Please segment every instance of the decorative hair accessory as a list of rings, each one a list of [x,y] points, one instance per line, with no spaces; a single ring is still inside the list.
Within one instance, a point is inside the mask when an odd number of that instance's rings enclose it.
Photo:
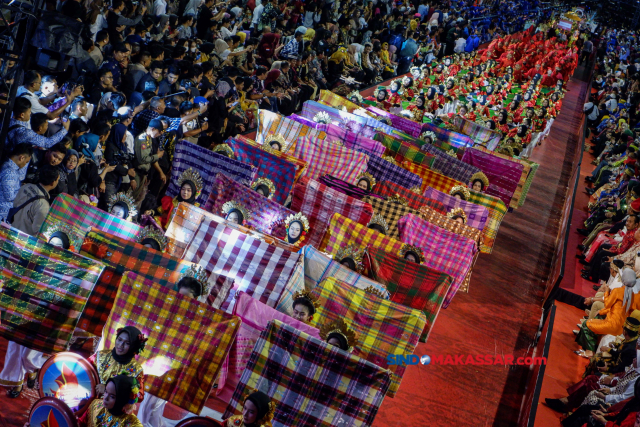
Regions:
[[[470,195],[469,189],[465,187],[460,185],[456,185],[458,186],[454,186],[450,191],[449,194],[453,196],[457,194],[463,195],[462,196],[465,201],[469,199]]]
[[[346,106],[342,105],[341,106],[340,104],[339,109],[344,112],[348,112],[348,110]]]
[[[224,203],[222,207],[222,212],[226,215],[230,212],[234,210],[238,210],[242,214],[243,218],[243,225],[248,222],[250,216],[249,212],[246,207],[239,203],[233,200]]]
[[[260,147],[264,150],[269,152],[278,151],[284,152],[287,144],[284,136],[278,133],[279,134],[270,135],[265,139],[264,144]],[[281,148],[279,151],[271,147],[271,142],[275,142],[279,144]]]
[[[135,217],[138,212],[136,207],[135,202],[132,196],[126,193],[121,192],[111,196],[108,203],[108,209],[110,213],[115,204],[119,203],[127,205],[128,213],[129,217]]]
[[[144,350],[146,346],[148,339],[144,334],[140,333],[137,338],[136,336],[135,340],[139,341],[139,346],[137,350],[134,354],[138,355],[141,354]],[[121,331],[122,332],[126,330],[124,328],[120,328],[116,330],[116,336],[120,335]],[[121,374],[128,375],[129,375],[126,371]],[[130,337],[130,339],[134,339],[133,337]]]
[[[451,149],[445,153],[449,155],[452,157],[457,158],[457,155],[453,149]]]
[[[204,185],[203,180],[201,176],[197,171],[190,167],[181,174],[177,182],[179,188],[182,188],[182,186],[185,182],[189,181],[193,183],[195,187],[195,196],[197,197],[200,195]]]
[[[383,156],[382,159],[393,164],[397,166],[399,166],[399,165],[395,159],[393,157],[389,156]]]
[[[479,171],[472,175],[470,180],[472,184],[477,180],[481,181],[483,185],[484,190],[485,189],[489,186],[489,182],[488,178],[483,172]]]
[[[254,424],[261,427],[270,427],[272,426],[271,422],[275,414],[276,407],[276,403],[270,400],[268,404],[268,409],[266,413],[260,420],[256,420]],[[257,389],[249,389],[243,395],[243,405],[252,393],[261,391]],[[235,425],[238,420],[236,420]],[[239,423],[236,425],[240,425]]]
[[[364,250],[358,250],[358,248],[354,246],[349,246],[340,248],[334,256],[334,260],[340,263],[340,262],[346,258],[349,258],[353,260],[355,264],[355,271],[358,273],[362,272],[364,268],[363,260],[364,256]]]
[[[423,251],[418,247],[408,244],[404,244],[401,248],[399,252],[399,255],[403,258],[405,258],[407,254],[411,252],[416,254],[417,255],[419,259],[418,260],[420,264],[424,263],[425,261],[425,257]]]
[[[435,133],[432,131],[426,131],[422,133],[421,137],[423,140],[427,138],[427,137],[431,138],[432,143],[436,141],[437,139]]]
[[[361,103],[363,102],[363,98],[361,94],[357,91],[352,91],[347,97],[347,99],[351,100],[351,98],[356,98],[357,100],[357,102]]]
[[[373,294],[378,296],[381,298],[385,299],[389,299],[389,296],[387,295],[377,288],[375,288],[375,287],[371,285],[364,289],[365,292]]]
[[[420,195],[422,194],[421,192],[421,188],[418,186],[411,188],[410,191],[416,194]]]
[[[137,403],[139,399],[140,385],[136,377],[131,376],[131,373],[125,370],[118,375],[123,375],[128,377],[132,379],[132,386],[130,394],[128,398],[127,405],[133,405]],[[146,342],[146,337],[145,340]]]
[[[331,118],[328,113],[327,113],[323,111],[316,114],[313,118],[314,121],[318,123],[325,124],[330,124],[332,123]]]
[[[337,139],[333,139],[328,141],[332,143],[333,144],[339,146],[344,146],[344,144],[341,140]]]
[[[447,217],[452,219],[456,216],[458,216],[462,217],[464,223],[466,224],[467,218],[466,214],[462,208],[455,208],[451,210],[451,211],[447,213]]]
[[[330,334],[335,333],[341,335],[347,342],[348,347],[349,347],[347,351],[349,352],[353,351],[354,346],[357,345],[357,337],[354,331],[350,330],[344,320],[339,317],[331,322],[323,325],[320,328],[319,334],[321,338],[325,341],[327,341]]]
[[[274,197],[276,190],[274,183],[270,179],[262,177],[257,179],[256,179],[251,186],[252,189],[255,190],[262,185],[266,186],[269,190],[269,193],[267,197],[268,199],[272,199]]]
[[[214,153],[217,153],[233,159],[235,155],[233,150],[228,144],[224,143],[216,146],[213,150]]]
[[[179,277],[178,282],[184,278],[189,277],[195,279],[200,285],[201,289],[200,295],[207,295],[210,289],[210,285],[208,281],[208,275],[205,269],[195,264],[193,264]]]
[[[302,298],[307,299],[313,306],[316,310],[319,306],[319,302],[318,298],[314,296],[311,292],[306,290],[301,290],[303,291],[296,291],[293,295],[293,299],[294,301],[299,298]]]
[[[408,202],[407,199],[401,196],[397,193],[396,194],[392,196],[388,196],[386,199],[387,202],[390,202],[399,204],[403,206],[408,206]]]
[[[157,242],[160,248],[160,250],[164,252],[167,246],[168,241],[164,234],[159,230],[156,227],[148,226],[143,228],[138,238],[138,243],[142,243],[146,239],[151,239]]]
[[[366,172],[364,172],[356,178],[356,183],[363,179],[368,181],[370,185],[369,184],[369,188],[371,191],[376,184],[376,180],[370,173]]]
[[[400,112],[401,116],[402,116],[409,119],[413,119],[414,118],[414,114],[409,110],[403,110]]]
[[[299,212],[293,215],[290,215],[284,220],[287,237],[289,234],[289,229],[292,223],[297,221],[301,223],[302,225],[301,235],[295,244],[297,246],[303,241],[310,228],[309,222],[306,216]]]
[[[54,235],[58,232],[65,234],[69,240],[69,251],[75,252],[77,248],[81,248],[86,234],[69,223],[54,220],[49,223],[45,223],[46,230],[42,234],[48,243]]]
[[[375,213],[372,218],[370,222],[367,225],[368,228],[371,225],[377,225],[381,226],[384,230],[385,235],[388,231],[388,226],[385,219],[383,218],[381,214],[377,213]]]

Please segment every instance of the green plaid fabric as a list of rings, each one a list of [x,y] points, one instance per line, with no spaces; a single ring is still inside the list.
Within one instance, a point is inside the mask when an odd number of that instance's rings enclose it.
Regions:
[[[387,236],[391,237],[395,239],[400,239],[397,223],[400,218],[410,213],[417,215],[419,215],[418,211],[404,205],[390,201],[388,201],[372,196],[365,196],[362,200],[363,202],[371,204],[375,213],[379,213],[386,221],[388,228]]]
[[[430,168],[434,162],[435,156],[424,151],[422,151],[408,143],[399,140],[393,137],[380,132],[379,132],[372,138],[382,143],[387,149],[385,154],[393,157],[397,161],[401,163],[405,160],[409,160],[417,164]]]
[[[482,193],[478,193],[470,190],[470,197],[468,201],[477,205],[486,207],[488,211],[488,217],[487,222],[483,230],[483,237],[480,246],[480,250],[484,253],[491,253],[502,219],[507,212],[507,208],[503,201],[495,197]]]

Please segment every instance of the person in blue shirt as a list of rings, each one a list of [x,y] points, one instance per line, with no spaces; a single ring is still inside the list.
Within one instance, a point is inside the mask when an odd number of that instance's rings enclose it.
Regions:
[[[475,30],[472,35],[467,38],[465,49],[465,52],[471,52],[477,49],[480,43],[480,38],[477,30]]]
[[[0,221],[6,221],[8,212],[13,206],[14,201],[23,181],[26,177],[29,163],[33,154],[33,147],[27,143],[17,144],[9,156],[0,167]]]
[[[30,145],[44,149],[47,149],[60,142],[67,134],[70,122],[66,121],[62,121],[63,127],[57,133],[50,137],[43,136],[47,132],[48,126],[47,115],[43,113],[38,113],[32,116],[31,111],[31,103],[26,97],[18,97],[15,101],[11,119],[10,120],[7,135],[6,146],[7,150],[12,150],[12,148],[20,143],[27,143]]]
[[[123,72],[123,68],[121,62],[129,55],[130,51],[125,44],[119,43],[114,48],[113,57],[109,59],[102,64],[101,68],[111,71],[113,79],[112,85],[117,88],[120,84],[122,78]]]

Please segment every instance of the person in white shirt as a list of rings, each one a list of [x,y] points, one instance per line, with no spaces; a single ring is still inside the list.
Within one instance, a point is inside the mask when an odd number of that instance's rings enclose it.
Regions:
[[[40,74],[37,72],[32,70],[26,72],[24,75],[24,85],[19,87],[17,91],[17,96],[21,96],[27,98],[30,102],[32,107],[31,110],[32,114],[38,113],[42,113],[46,114],[48,119],[51,120],[56,119],[73,100],[82,93],[82,86],[78,86],[70,93],[66,95],[65,103],[62,103],[57,109],[50,111],[46,106],[41,103],[40,99],[35,93],[41,90],[42,79]]]
[[[229,30],[229,29],[231,25],[231,18],[227,17],[225,17],[222,21],[222,25],[220,31],[222,38],[225,39],[229,38],[234,35],[236,35],[238,29],[238,25],[234,26],[233,30]]]
[[[167,13],[167,4],[166,0],[155,0],[153,4],[153,15],[157,17],[162,15],[166,15]]]
[[[454,52],[457,53],[461,53],[465,52],[466,43],[466,39],[462,37],[459,37],[455,42]]]
[[[256,0],[256,7],[254,8],[251,26],[251,28],[258,28],[264,8],[264,7],[261,0]]]

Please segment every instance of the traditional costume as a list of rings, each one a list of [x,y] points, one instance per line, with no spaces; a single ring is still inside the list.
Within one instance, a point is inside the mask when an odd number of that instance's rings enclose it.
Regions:
[[[178,195],[172,198],[169,196],[164,196],[161,200],[161,215],[160,223],[165,229],[171,221],[180,202],[186,202],[197,207],[200,205],[195,201],[200,194],[203,188],[203,180],[199,173],[192,168],[187,168],[180,176],[177,183],[179,188]],[[186,200],[182,195],[182,190],[185,185],[191,189],[191,196]]]
[[[108,204],[108,210],[111,214],[124,220],[132,222],[137,215],[137,208],[135,202],[133,198],[130,194],[121,192],[110,197]]]
[[[224,421],[224,427],[271,427],[272,423],[271,422],[275,413],[276,406],[274,402],[271,402],[269,397],[262,392],[256,391],[246,396],[243,403],[246,407],[248,400],[255,406],[256,410],[255,421],[249,423],[246,415],[235,415],[230,417]]]
[[[116,394],[115,402],[111,408],[106,408],[103,399],[95,399],[90,405],[87,411],[78,419],[80,427],[144,427],[136,416],[131,413],[133,410],[142,386],[137,382],[136,378],[124,374],[115,376],[109,379],[106,383],[112,383],[115,387]]]

